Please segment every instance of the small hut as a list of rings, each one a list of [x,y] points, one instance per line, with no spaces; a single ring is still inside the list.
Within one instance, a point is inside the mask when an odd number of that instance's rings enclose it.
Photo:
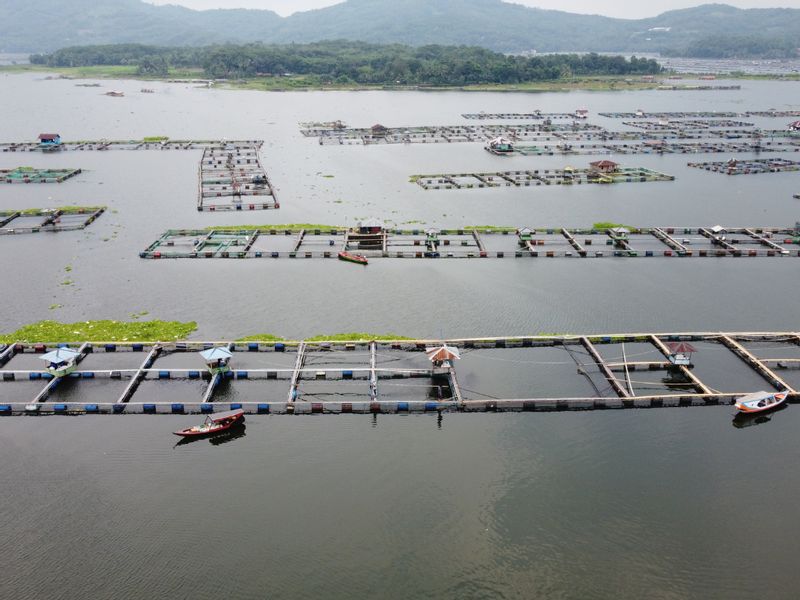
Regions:
[[[628,237],[630,230],[624,227],[615,227],[608,230],[612,238],[616,242],[620,242],[628,239]]]
[[[587,119],[589,110],[584,108],[580,108],[575,110],[574,117],[577,119]]]
[[[230,370],[229,362],[232,356],[232,352],[227,348],[218,346],[207,349],[199,353],[205,362],[208,370],[213,374],[222,373]]]
[[[77,364],[77,359],[81,353],[66,347],[62,347],[42,355],[40,359],[48,363],[47,372],[56,377],[63,377],[75,371]]]
[[[619,164],[613,161],[605,159],[606,160],[595,161],[590,163],[590,170],[597,172],[606,174],[611,173],[615,173],[619,171]]]
[[[525,247],[528,243],[532,241],[533,237],[533,231],[529,228],[525,227],[517,230],[518,239],[519,246]]]
[[[439,375],[446,374],[453,366],[453,361],[460,359],[460,354],[457,348],[448,346],[446,343],[439,347],[432,347],[426,348],[426,354],[432,365],[432,375]]]
[[[490,140],[485,149],[492,153],[499,155],[506,155],[514,152],[514,147],[511,141],[501,136]]]
[[[372,137],[385,137],[389,131],[387,127],[386,127],[381,124],[374,124],[370,129]]]
[[[39,148],[46,151],[49,150],[55,150],[60,149],[61,143],[61,136],[57,133],[40,133],[38,137],[39,144]]]
[[[435,228],[430,228],[425,230],[426,238],[426,243],[431,244],[429,243],[438,244],[439,240],[438,235],[439,237],[440,231]]]
[[[667,344],[670,353],[668,359],[671,364],[675,366],[692,366],[692,354],[696,352],[696,348],[687,342],[671,342]]]
[[[358,233],[363,234],[381,234],[384,228],[384,223],[378,219],[374,218],[370,218],[358,222],[357,227]]]

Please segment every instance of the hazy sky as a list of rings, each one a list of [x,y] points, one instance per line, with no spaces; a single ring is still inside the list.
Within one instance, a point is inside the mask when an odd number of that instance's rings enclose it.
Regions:
[[[705,3],[704,0],[648,0],[644,2],[632,2],[628,0],[611,0],[601,4],[593,0],[516,0],[517,4],[582,13],[601,14],[609,16],[635,18],[654,16],[668,10],[690,7]],[[154,4],[177,4],[196,9],[223,8],[259,8],[272,10],[282,15],[287,15],[294,12],[327,6],[338,3],[342,0],[145,0]],[[756,8],[783,7],[800,8],[800,0],[715,0],[743,8]]]

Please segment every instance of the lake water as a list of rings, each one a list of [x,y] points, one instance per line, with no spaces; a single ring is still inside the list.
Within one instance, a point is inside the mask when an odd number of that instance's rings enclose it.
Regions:
[[[757,427],[732,428],[730,407],[590,413],[417,416],[249,417],[245,435],[217,445],[204,441],[173,448],[175,430],[195,417],[1,419],[0,512],[0,596],[12,598],[272,597],[277,598],[792,598],[800,579],[790,562],[800,531],[796,435],[800,415],[793,405]],[[83,168],[83,174],[62,184],[3,186],[0,209],[106,203],[110,210],[83,232],[0,237],[4,332],[36,320],[123,319],[144,310],[150,318],[198,321],[197,339],[228,338],[267,332],[293,338],[344,331],[390,332],[410,336],[456,336],[659,330],[798,330],[797,259],[373,261],[366,270],[336,261],[143,261],[136,255],[165,230],[223,224],[312,222],[349,225],[372,215],[400,225],[588,226],[601,219],[639,225],[791,225],[800,218],[800,173],[730,177],[687,168],[686,161],[725,160],[726,155],[624,156],[619,162],[674,174],[675,182],[571,187],[428,191],[408,182],[410,174],[585,166],[593,157],[494,157],[475,144],[331,147],[300,136],[298,122],[341,119],[351,126],[467,124],[460,113],[591,110],[590,122],[618,129],[621,122],[595,116],[602,111],[796,109],[800,83],[741,81],[741,91],[526,94],[389,92],[266,93],[200,89],[184,84],[148,83],[157,93],[140,94],[140,82],[103,82],[99,89],[36,75],[0,75],[0,141],[33,141],[41,131],[58,131],[64,139],[192,138],[265,139],[261,158],[278,192],[280,211],[200,213],[195,210],[198,152],[70,152],[53,155],[0,153],[0,169],[23,165]],[[761,127],[783,129],[790,119],[753,119]],[[104,97],[106,89],[125,90],[125,98]]]

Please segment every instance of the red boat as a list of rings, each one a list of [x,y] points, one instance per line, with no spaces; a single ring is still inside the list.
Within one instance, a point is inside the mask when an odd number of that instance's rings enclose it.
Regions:
[[[341,260],[358,264],[367,265],[368,261],[366,257],[362,255],[358,254],[351,253],[346,251],[342,251],[338,253],[339,260]]]
[[[244,420],[244,411],[240,409],[208,415],[203,424],[174,432],[174,434],[183,437],[197,437],[210,435],[227,430]]]

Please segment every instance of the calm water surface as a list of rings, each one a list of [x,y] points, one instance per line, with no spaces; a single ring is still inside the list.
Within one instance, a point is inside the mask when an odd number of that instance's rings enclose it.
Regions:
[[[792,562],[800,528],[797,411],[794,405],[756,426],[734,428],[729,407],[592,413],[434,416],[250,417],[243,437],[173,447],[172,433],[195,417],[28,418],[0,420],[0,565],[0,598],[357,598],[795,598],[800,579]],[[179,84],[153,84],[156,94],[139,94],[140,82],[102,83],[126,91],[126,98],[105,98],[103,90],[33,75],[0,75],[0,139],[33,140],[40,131],[57,130],[66,138],[265,138],[262,158],[279,193],[282,209],[231,215],[195,211],[197,152],[0,154],[0,169],[23,165],[78,166],[85,172],[62,185],[7,186],[0,190],[0,208],[104,203],[111,210],[84,232],[0,238],[4,332],[38,319],[126,318],[145,309],[152,318],[197,320],[197,338],[272,333],[293,337],[352,330],[447,336],[584,331],[767,329],[798,330],[798,260],[600,260],[374,261],[366,270],[333,261],[142,261],[136,255],[166,229],[223,224],[312,222],[351,225],[359,216],[440,225],[584,226],[603,219],[639,225],[791,225],[799,218],[800,173],[728,177],[685,168],[688,160],[723,160],[726,156],[622,156],[622,163],[676,174],[676,182],[578,188],[424,191],[407,181],[414,173],[583,166],[592,157],[492,157],[475,144],[324,148],[298,134],[298,121],[342,119],[351,125],[462,124],[461,112],[544,110],[732,110],[796,108],[800,83],[742,81],[742,91],[537,94],[331,93],[270,94],[199,89]],[[760,119],[761,127],[784,128],[784,119]],[[621,123],[594,116],[590,121],[617,129]]]

